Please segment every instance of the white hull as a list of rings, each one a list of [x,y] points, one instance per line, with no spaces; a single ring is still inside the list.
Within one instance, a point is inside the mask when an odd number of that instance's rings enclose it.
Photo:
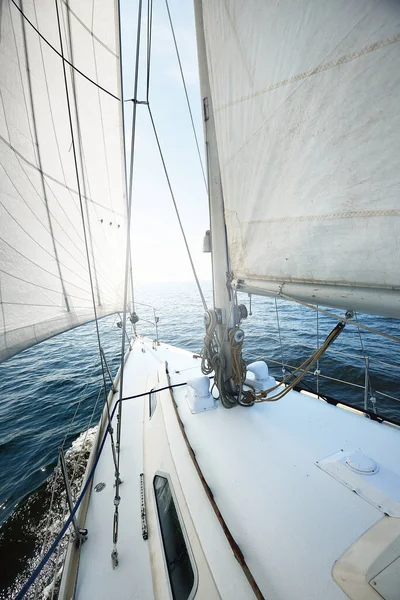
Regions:
[[[229,530],[243,555],[248,568],[263,596],[271,600],[314,599],[340,600],[347,597],[332,577],[333,564],[361,537],[361,546],[356,546],[356,553],[363,555],[363,535],[374,525],[380,531],[388,520],[395,540],[398,533],[400,498],[398,457],[400,452],[400,436],[397,428],[371,421],[359,414],[330,405],[309,395],[292,392],[278,402],[226,410],[220,407],[197,414],[191,413],[187,399],[188,386],[176,387],[172,392],[185,433],[199,467]],[[234,554],[205,490],[180,428],[170,390],[157,393],[157,403],[153,416],[149,420],[149,396],[125,401],[122,412],[120,513],[118,546],[119,566],[113,571],[111,563],[114,485],[114,469],[108,439],[94,475],[93,484],[104,482],[107,486],[100,492],[92,491],[85,525],[90,533],[81,550],[75,598],[120,599],[172,598],[154,497],[153,479],[156,473],[167,474],[173,489],[194,570],[193,598],[254,598],[254,591]],[[191,353],[138,338],[126,363],[124,375],[124,397],[183,382],[201,376],[200,360]],[[355,492],[315,463],[341,450],[351,452],[360,450],[380,464],[380,474],[370,476],[358,475],[347,467]],[[361,574],[356,587],[360,598],[381,598],[367,581],[376,576],[374,558],[366,555],[360,562],[366,575]],[[140,508],[140,475],[144,472],[149,539],[143,541]],[[63,593],[68,598],[75,584],[71,575],[69,592],[64,590],[69,575],[65,573]],[[384,542],[378,555],[384,563],[386,547]],[[336,576],[344,578],[339,561]],[[335,463],[333,469],[344,469]]]

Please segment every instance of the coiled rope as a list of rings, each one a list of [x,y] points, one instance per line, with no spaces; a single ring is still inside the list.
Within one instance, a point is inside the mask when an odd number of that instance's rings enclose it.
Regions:
[[[216,332],[216,328],[218,323],[215,311],[206,311],[209,318],[208,325],[206,322],[206,333],[204,339],[204,344],[201,353],[201,369],[203,374],[208,375],[214,372],[215,384],[219,392],[221,402],[225,408],[231,408],[237,404],[238,399],[230,388],[230,382],[224,380],[225,366],[226,366],[224,354],[221,350],[220,344]]]
[[[228,336],[230,347],[232,363],[232,376],[231,380],[236,386],[236,390],[231,386],[231,382],[224,380],[225,359],[216,334],[217,323],[217,317],[214,311],[207,311],[209,317],[204,338],[204,343],[201,353],[201,367],[203,374],[210,375],[214,370],[215,378],[215,384],[219,390],[221,402],[225,408],[231,408],[237,404],[248,407],[256,403],[277,401],[294,389],[342,332],[346,324],[345,322],[339,322],[328,335],[322,345],[308,358],[278,384],[266,390],[257,391],[246,379],[247,372],[245,363],[242,356],[242,349],[244,337],[240,336],[241,331],[239,327],[232,328],[229,332]],[[267,396],[277,390],[279,390],[275,395]]]

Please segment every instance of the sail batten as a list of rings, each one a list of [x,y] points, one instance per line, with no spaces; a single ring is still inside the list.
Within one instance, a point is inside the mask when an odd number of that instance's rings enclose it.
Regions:
[[[1,308],[0,331],[0,361],[46,338],[94,319],[94,313],[85,236],[89,238],[88,251],[94,286],[96,313],[101,317],[123,309],[123,290],[126,229],[126,207],[123,173],[119,53],[116,0],[102,0],[91,4],[74,0],[59,1],[60,23],[65,56],[67,83],[72,106],[71,119],[79,156],[77,173],[74,163],[61,50],[55,3],[47,0],[42,2],[5,0],[2,4],[0,51],[0,163],[3,175],[0,181],[0,272]]]
[[[203,0],[206,46],[223,189],[231,273],[236,281],[246,281],[245,289],[267,288],[268,282],[301,283],[309,288],[308,301],[312,301],[312,285],[327,289],[321,296],[337,303],[337,296],[327,288],[338,286],[353,292],[347,298],[359,306],[368,289],[387,290],[397,315],[400,290],[400,246],[398,242],[400,227],[400,156],[399,152],[400,122],[398,107],[400,99],[400,6],[394,2],[387,3],[344,1],[338,3],[293,1],[283,3],[232,0],[222,3]],[[368,294],[368,310],[382,315],[381,295],[375,293]]]

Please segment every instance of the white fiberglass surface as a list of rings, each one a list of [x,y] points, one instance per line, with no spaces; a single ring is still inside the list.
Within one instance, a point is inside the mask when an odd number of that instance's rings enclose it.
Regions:
[[[321,600],[337,600],[347,598],[331,578],[331,570],[334,563],[367,529],[382,517],[382,513],[317,467],[314,463],[339,450],[361,450],[392,471],[398,472],[397,458],[400,450],[400,431],[305,395],[292,392],[279,402],[229,410],[221,408],[191,415],[185,395],[186,387],[174,388],[174,397],[189,440],[201,469],[225,520],[264,596],[270,600]],[[107,478],[107,488],[99,494],[93,493],[87,521],[89,538],[82,551],[77,597],[120,598],[153,598],[148,550],[140,532],[139,474],[142,467],[142,441],[143,401],[124,403],[121,458],[123,483],[121,489],[119,554],[121,565],[113,572],[111,568],[113,493],[113,467],[109,451],[99,464],[94,483]],[[237,564],[230,570],[228,557],[221,552],[219,562],[213,554],[213,543],[223,545],[218,522],[195,516],[202,504],[187,491],[196,484],[188,478],[189,469],[182,457],[185,451],[175,424],[168,418],[166,425],[172,453],[184,494],[206,556],[222,598],[242,598],[223,584],[236,577],[238,591],[243,586]],[[129,394],[145,390],[147,376],[163,361],[167,362],[171,384],[179,383],[200,375],[200,360],[189,353],[163,344],[154,350],[151,341],[137,342],[126,369]],[[141,353],[141,343],[146,351]]]
[[[118,552],[119,556],[119,565],[114,571],[111,564],[113,513],[114,515],[114,467],[109,440],[107,440],[94,476],[93,485],[103,482],[107,485],[100,493],[92,490],[86,522],[89,536],[81,551],[76,598],[84,600],[91,598],[98,600],[108,600],[116,598],[120,600],[149,600],[154,598],[148,547],[141,534],[140,474],[143,469],[143,458],[142,454],[144,409],[148,407],[148,396],[134,400],[123,402],[121,440],[121,460],[120,467],[122,483],[120,489]],[[141,344],[137,341],[126,363],[124,375],[124,395],[134,395],[146,391],[147,376],[157,368],[157,361],[148,353],[141,353]],[[114,436],[116,436],[116,415],[113,420]]]
[[[395,472],[399,471],[397,460],[400,449],[400,436],[397,430],[308,396],[293,391],[277,403],[265,403],[251,408],[219,409],[195,415],[191,414],[185,396],[185,388],[175,388],[174,394],[187,435],[206,480],[227,523],[265,597],[271,599],[342,599],[346,597],[331,578],[331,570],[334,563],[366,530],[383,516],[381,512],[318,468],[314,462],[342,448],[349,450],[361,450]],[[175,367],[170,360],[169,369],[172,384],[186,380],[187,372]]]

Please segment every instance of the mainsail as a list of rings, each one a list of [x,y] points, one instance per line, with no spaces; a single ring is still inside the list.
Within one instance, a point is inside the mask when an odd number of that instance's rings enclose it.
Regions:
[[[400,316],[400,207],[399,203],[400,171],[399,139],[400,135],[400,5],[396,2],[355,1],[325,2],[303,0],[281,3],[259,0],[218,2],[202,0],[207,55],[223,190],[231,273],[236,286],[247,291],[292,296],[310,302]]]
[[[45,338],[93,319],[92,286],[98,317],[123,309],[124,256],[126,235],[126,212],[122,139],[118,12],[117,0],[98,0],[90,4],[76,0],[41,1],[27,0],[4,0],[1,5],[0,78],[0,160],[1,166],[0,189],[0,359],[4,359]]]

